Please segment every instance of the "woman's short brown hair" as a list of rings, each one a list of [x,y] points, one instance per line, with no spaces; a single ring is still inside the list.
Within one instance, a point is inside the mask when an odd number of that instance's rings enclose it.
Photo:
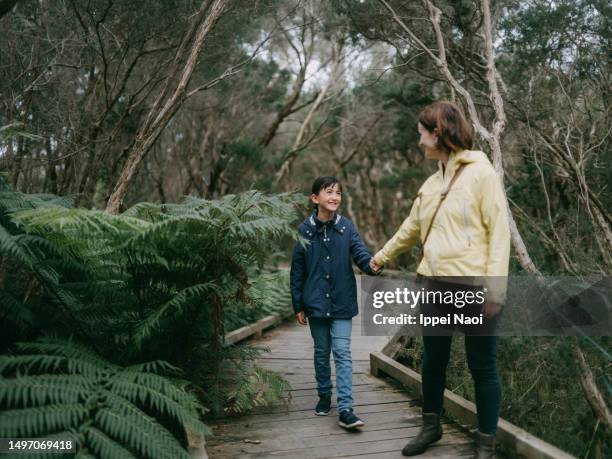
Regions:
[[[418,122],[422,124],[424,128],[431,132],[437,129],[438,145],[441,150],[447,153],[454,152],[465,149],[471,149],[473,144],[473,131],[471,126],[467,121],[461,109],[455,103],[444,101],[440,101],[427,106],[421,112],[418,117]]]

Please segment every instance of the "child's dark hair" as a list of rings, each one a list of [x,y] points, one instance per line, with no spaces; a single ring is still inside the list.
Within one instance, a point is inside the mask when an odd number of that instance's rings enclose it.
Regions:
[[[324,189],[337,184],[340,191],[342,191],[342,184],[336,177],[332,176],[320,176],[314,180],[312,185],[311,194],[319,195],[320,191]],[[319,210],[318,209],[318,205],[314,204],[315,211]]]

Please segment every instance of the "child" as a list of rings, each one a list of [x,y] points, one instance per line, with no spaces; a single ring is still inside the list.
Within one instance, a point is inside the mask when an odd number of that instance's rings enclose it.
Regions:
[[[336,370],[336,383],[339,418],[339,425],[347,429],[361,427],[365,424],[352,411],[352,363],[350,345],[352,318],[358,314],[356,283],[351,262],[351,257],[363,272],[373,276],[374,272],[369,265],[372,256],[362,241],[353,223],[348,219],[336,213],[342,199],[342,185],[335,177],[323,176],[314,181],[310,198],[315,206],[315,211],[298,228],[301,235],[310,242],[306,247],[297,242],[293,255],[290,278],[293,307],[300,325],[309,325],[314,342],[314,362],[319,400],[314,412],[321,417],[330,413],[332,388],[330,362],[330,349],[333,353]]]

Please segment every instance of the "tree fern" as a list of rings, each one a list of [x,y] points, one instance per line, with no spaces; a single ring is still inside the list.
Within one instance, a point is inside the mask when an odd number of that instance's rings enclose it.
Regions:
[[[71,208],[71,200],[45,195],[27,195],[16,192],[0,177],[0,315],[8,326],[0,338],[0,370],[5,377],[0,401],[14,430],[33,433],[56,421],[67,432],[75,433],[84,447],[80,456],[114,457],[125,452],[140,457],[156,447],[156,440],[146,441],[152,434],[157,440],[171,434],[180,448],[185,443],[174,426],[192,425],[198,432],[195,399],[183,390],[172,390],[178,382],[168,376],[179,367],[200,399],[216,412],[243,411],[280,398],[287,382],[252,365],[257,354],[239,346],[223,347],[223,334],[269,314],[282,314],[290,309],[287,274],[266,272],[263,266],[284,239],[298,237],[294,227],[295,207],[303,198],[290,194],[272,196],[253,191],[212,200],[188,198],[181,204],[140,203],[120,215],[108,215],[99,211]],[[17,355],[11,351],[13,343],[51,335],[65,338],[19,344]],[[55,407],[70,406],[65,417],[57,417]],[[159,454],[174,457],[174,452],[159,446]],[[115,431],[123,423],[116,416],[134,421]],[[88,410],[80,419],[82,406]],[[71,334],[75,341],[65,341]],[[158,429],[170,428],[165,434]]]

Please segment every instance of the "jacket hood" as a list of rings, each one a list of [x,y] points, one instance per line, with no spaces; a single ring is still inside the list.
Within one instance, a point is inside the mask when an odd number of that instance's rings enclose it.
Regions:
[[[460,150],[462,151],[450,153],[447,165],[451,171],[455,171],[461,163],[467,164],[472,163],[482,163],[491,165],[490,160],[484,152],[477,150]],[[442,161],[438,161],[438,170],[443,176],[443,165]]]
[[[463,150],[456,153],[451,154],[451,158],[454,154],[455,160],[459,163],[470,163],[479,162],[490,163],[490,161],[485,153],[481,151],[477,150]]]

